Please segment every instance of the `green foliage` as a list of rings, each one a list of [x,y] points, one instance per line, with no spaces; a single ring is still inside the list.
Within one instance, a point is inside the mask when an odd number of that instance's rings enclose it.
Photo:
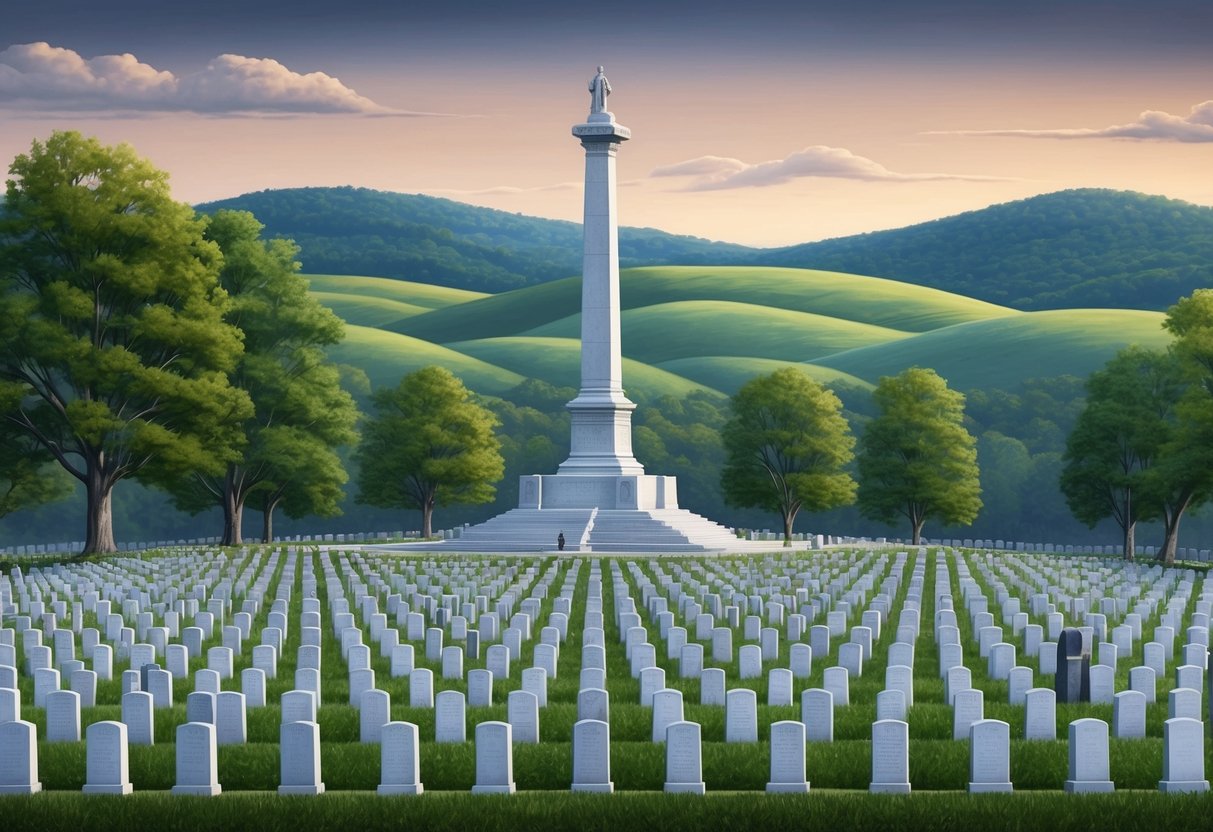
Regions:
[[[73,483],[69,475],[58,466],[50,452],[24,432],[17,429],[0,416],[0,518],[16,511],[58,501],[71,495]]]
[[[500,451],[501,443],[492,432],[497,420],[493,413],[473,400],[464,385],[445,368],[428,367],[404,377],[396,388],[379,390],[374,396],[375,414],[368,422],[357,455],[359,466],[357,501],[375,506],[420,509],[423,515],[423,535],[429,536],[434,505],[490,502],[496,493],[493,484],[504,475],[504,463]]]
[[[958,293],[1025,310],[1094,307],[1165,309],[1178,297],[1213,282],[1213,209],[1163,197],[1120,191],[1078,189],[1037,196],[900,229],[805,244],[761,255],[758,262],[878,275]]]
[[[919,542],[923,522],[932,517],[946,524],[971,524],[982,506],[975,440],[963,425],[964,395],[948,388],[947,382],[932,370],[913,367],[896,376],[881,378],[873,395],[879,414],[869,422],[861,438],[858,462],[860,481],[858,500],[863,515],[888,523],[901,514],[910,520],[915,544]]]
[[[562,278],[581,271],[581,224],[527,217],[507,212],[470,206],[440,198],[342,187],[288,189],[258,192],[198,207],[208,213],[223,209],[250,210],[264,222],[271,235],[289,237],[303,246],[303,261],[308,271],[353,274],[371,274],[469,289],[501,291]],[[744,247],[669,234],[651,229],[622,228],[619,234],[621,264],[732,262],[752,251]]]
[[[127,477],[169,479],[201,470],[219,471],[234,455],[239,441],[230,428],[250,413],[248,396],[226,380],[241,355],[240,331],[222,320],[230,302],[216,279],[223,259],[217,246],[203,238],[203,224],[188,206],[171,201],[165,175],[124,145],[109,148],[73,132],[57,132],[13,161],[0,228],[0,398],[14,404],[5,417],[88,489],[85,552],[114,550],[109,498],[114,484]]]
[[[344,322],[309,294],[307,281],[298,274],[297,248],[285,239],[261,240],[262,225],[248,212],[220,211],[207,219],[206,235],[224,253],[220,281],[232,301],[224,318],[244,334],[245,349],[230,379],[253,400],[254,413],[239,426],[241,454],[218,473],[197,472],[192,478],[175,480],[168,485],[179,507],[195,512],[217,505],[223,507],[225,520],[222,542],[229,545],[242,542],[241,520],[244,504],[253,491],[263,491],[260,501],[269,533],[274,509],[286,499],[293,515],[339,513],[341,486],[349,479],[334,448],[354,442],[357,411],[352,397],[341,388],[339,370],[326,360],[324,349],[341,342]]]
[[[727,501],[732,505],[757,507],[780,512],[784,526],[785,545],[789,544],[796,514],[802,507],[814,512],[852,503],[855,495],[855,482],[845,468],[851,460],[854,442],[837,397],[802,372],[789,368],[750,380],[732,399],[732,418],[723,426],[722,437],[727,456],[720,482]]]
[[[1107,517],[1113,518],[1124,534],[1124,557],[1132,559],[1134,550],[1133,526],[1140,520],[1162,517],[1170,524],[1196,499],[1207,491],[1209,475],[1199,459],[1187,453],[1177,418],[1177,407],[1187,388],[1184,369],[1175,352],[1161,352],[1132,348],[1119,352],[1103,369],[1090,375],[1087,403],[1066,443],[1065,466],[1059,483],[1074,516],[1090,526]]]

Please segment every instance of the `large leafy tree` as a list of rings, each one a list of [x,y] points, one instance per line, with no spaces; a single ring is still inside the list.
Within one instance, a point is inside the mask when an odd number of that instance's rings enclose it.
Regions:
[[[332,495],[348,478],[332,448],[354,442],[358,412],[352,397],[342,389],[339,370],[327,360],[323,349],[342,340],[345,328],[340,318],[309,295],[307,281],[298,273],[297,246],[285,239],[261,240],[262,225],[248,212],[221,211],[209,218],[205,234],[224,253],[220,280],[231,299],[225,319],[244,333],[244,352],[231,375],[231,382],[250,395],[255,411],[238,426],[243,451],[219,472],[201,471],[169,486],[179,507],[195,512],[220,505],[224,517],[223,544],[241,544],[243,511],[250,494],[259,489],[268,492],[260,505],[271,514],[288,493],[293,493],[292,509],[308,513],[306,495],[316,495],[315,513],[332,513]]]
[[[456,503],[471,504],[491,502],[495,493],[494,483],[504,475],[504,465],[494,428],[498,421],[491,411],[474,401],[462,382],[444,368],[430,365],[404,377],[396,388],[378,390],[374,396],[375,414],[367,421],[356,456],[359,468],[357,502],[379,507],[416,509],[422,512],[422,535],[431,536],[434,506]]]
[[[86,495],[85,554],[116,551],[110,502],[115,484],[128,477],[169,480],[196,470],[222,470],[240,441],[230,428],[252,410],[247,395],[227,381],[242,351],[240,331],[222,319],[229,302],[217,279],[223,256],[203,235],[204,224],[189,206],[171,200],[166,176],[124,144],[110,148],[74,132],[57,132],[12,162],[0,227],[0,398],[15,403],[2,417],[84,485]]]
[[[1125,558],[1132,559],[1135,549],[1135,526],[1141,520],[1161,519],[1164,526],[1164,543],[1159,555],[1173,561],[1179,524],[1187,508],[1205,498],[1209,489],[1208,454],[1201,451],[1199,424],[1180,422],[1179,405],[1189,385],[1177,354],[1131,347],[1123,350],[1089,378],[1087,403],[1068,439],[1060,485],[1073,515],[1090,526],[1110,516],[1121,529]]]
[[[720,478],[726,501],[732,505],[778,511],[783,521],[785,545],[790,545],[794,520],[801,509],[820,511],[852,503],[857,485],[845,468],[851,460],[854,442],[838,398],[797,368],[787,368],[749,380],[732,398],[732,416],[721,431],[727,458]]]
[[[964,395],[948,388],[946,381],[931,369],[912,367],[895,376],[881,378],[872,396],[879,414],[869,422],[860,441],[858,460],[860,480],[858,503],[863,515],[891,524],[901,515],[910,521],[914,545],[920,544],[923,523],[932,518],[949,525],[972,523],[982,506],[975,439],[964,426]]]
[[[19,510],[34,507],[66,498],[72,493],[72,480],[56,463],[49,451],[42,447],[25,432],[18,429],[7,420],[0,418],[0,518]],[[0,401],[0,413],[4,404]]]

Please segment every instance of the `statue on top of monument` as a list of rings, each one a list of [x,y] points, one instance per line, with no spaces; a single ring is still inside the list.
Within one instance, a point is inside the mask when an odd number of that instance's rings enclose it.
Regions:
[[[611,93],[611,87],[603,72],[603,66],[598,66],[596,76],[589,81],[589,91],[591,95],[591,105],[590,114],[606,113],[606,99]]]

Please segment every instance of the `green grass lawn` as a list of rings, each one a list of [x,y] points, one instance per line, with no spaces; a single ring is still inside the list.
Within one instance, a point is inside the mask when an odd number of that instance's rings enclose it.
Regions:
[[[434,710],[408,707],[408,679],[390,677],[390,661],[371,647],[377,687],[391,693],[391,718],[416,723],[420,738],[420,777],[428,793],[419,799],[385,799],[371,794],[380,780],[380,747],[359,742],[358,711],[348,704],[348,679],[333,628],[323,566],[333,568],[348,596],[353,585],[437,567],[444,593],[463,583],[467,570],[454,563],[515,563],[495,557],[367,554],[360,559],[301,547],[288,612],[289,631],[276,678],[267,684],[269,707],[248,710],[248,744],[218,748],[218,772],[226,796],[216,799],[174,798],[162,793],[175,783],[175,728],[185,721],[184,700],[193,680],[175,681],[176,706],[156,711],[156,745],[130,747],[130,777],[137,794],[122,800],[84,797],[78,793],[85,780],[85,743],[46,743],[44,713],[32,707],[32,680],[22,676],[23,716],[39,728],[40,778],[48,795],[0,799],[6,829],[65,828],[83,823],[108,828],[156,817],[159,829],[255,825],[269,829],[406,822],[449,829],[455,822],[489,828],[607,828],[657,822],[676,829],[699,828],[706,822],[749,828],[766,818],[772,823],[850,824],[959,829],[991,824],[998,828],[1131,829],[1164,812],[1168,822],[1203,828],[1213,797],[1159,795],[1167,680],[1160,680],[1160,702],[1147,707],[1147,739],[1110,741],[1111,776],[1120,793],[1108,796],[1071,796],[1058,792],[1067,775],[1066,725],[1078,717],[1111,718],[1111,705],[1058,705],[1056,741],[1024,740],[1024,708],[1007,703],[1007,683],[987,679],[963,605],[958,601],[958,623],[974,685],[985,692],[985,716],[1010,723],[1012,796],[967,796],[969,743],[951,740],[951,710],[944,702],[933,633],[935,568],[945,555],[933,549],[925,557],[920,630],[914,663],[914,705],[909,711],[911,797],[869,796],[871,727],[899,612],[909,595],[911,557],[871,657],[850,685],[851,706],[835,708],[834,742],[808,744],[806,769],[813,790],[806,797],[767,796],[771,722],[800,718],[800,691],[822,685],[825,668],[837,662],[838,638],[829,657],[814,656],[811,675],[793,680],[793,707],[767,706],[767,670],[788,665],[788,642],[781,637],[779,658],[764,662],[761,678],[738,679],[733,666],[728,688],[750,687],[758,696],[758,742],[725,743],[723,707],[699,705],[699,679],[682,679],[642,604],[645,582],[654,585],[677,566],[691,570],[706,563],[729,573],[758,568],[772,575],[799,572],[806,563],[826,582],[842,574],[848,563],[836,552],[717,558],[594,558],[601,563],[614,797],[571,795],[572,743],[591,559],[584,556],[574,587],[569,629],[540,719],[540,745],[514,745],[514,777],[521,794],[503,800],[468,795],[475,778],[475,743],[436,744]],[[650,741],[652,711],[639,703],[639,682],[631,676],[615,617],[615,594],[610,565],[636,563],[639,576],[623,568],[625,585],[641,610],[668,687],[683,691],[685,718],[702,724],[705,798],[663,796],[664,747]],[[320,798],[280,799],[271,794],[279,784],[279,697],[293,686],[305,561],[312,564],[322,611],[322,778],[330,793]],[[506,693],[521,687],[521,669],[529,665],[573,560],[523,557],[517,598],[526,598],[544,575],[554,573],[532,634],[507,679],[495,680],[492,707],[467,708],[468,737],[480,721],[506,719]],[[118,678],[98,683],[98,706],[83,710],[83,724],[120,717]],[[434,690],[467,690],[464,679],[442,679],[440,662],[426,660],[423,642],[414,642],[416,665],[435,671]],[[965,554],[971,576],[992,600],[997,589],[983,573],[981,555]],[[240,690],[239,670],[252,664],[250,639],[223,689]],[[875,587],[891,573],[891,553],[881,569],[869,554],[864,571],[876,568]],[[1140,660],[1141,641],[1134,655],[1121,660],[1117,688],[1124,687],[1129,667]],[[958,560],[950,557],[951,594],[960,600]],[[220,644],[219,629],[189,669],[205,667],[205,648]],[[268,584],[271,595],[287,564],[282,556]],[[254,618],[253,633],[267,624],[269,601]],[[483,658],[465,660],[464,672],[486,666]],[[740,626],[734,630],[734,654],[745,640]],[[249,554],[228,550],[244,570]],[[1049,687],[1052,678],[1037,674],[1036,685]],[[719,666],[708,648],[704,666]],[[1157,616],[1142,625],[1145,634],[1157,623]],[[116,678],[126,664],[115,661]],[[90,613],[83,626],[97,626]]]
[[[489,295],[480,292],[437,285],[380,277],[340,275],[305,274],[312,292],[324,292],[359,295],[392,300],[429,309],[435,309],[466,303]]]
[[[471,389],[484,394],[500,394],[516,386],[524,380],[525,376],[470,355],[422,340],[376,328],[347,325],[345,340],[329,349],[330,358],[338,363],[351,365],[365,371],[374,390],[383,387],[395,387],[403,376],[429,365],[438,365],[448,368]]]
[[[873,390],[874,384],[839,370],[815,364],[770,359],[726,356],[703,356],[661,362],[658,367],[731,395],[735,393],[743,384],[755,376],[769,373],[788,367],[795,367],[821,383],[838,388],[847,387],[865,391]]]
[[[848,349],[892,342],[906,337],[910,333],[844,319],[750,303],[705,300],[662,303],[623,311],[621,317],[622,343],[627,344],[630,357],[653,364],[672,360],[711,355],[721,355],[803,361]],[[577,314],[532,330],[526,335],[580,338],[581,317]]]
[[[1082,377],[1099,368],[1119,349],[1132,344],[1150,348],[1164,348],[1172,338],[1162,329],[1163,313],[1133,310],[1077,309],[1035,312],[959,325],[926,333],[898,342],[855,349],[816,359],[813,363],[855,375],[872,382],[911,366],[932,367],[956,389],[987,388],[1013,389],[1027,378],[1042,378],[1068,374]]]
[[[388,325],[416,315],[427,313],[430,309],[414,304],[374,296],[331,292],[312,291],[311,296],[333,311],[349,324],[360,326],[382,328]]]
[[[449,348],[474,358],[519,374],[544,380],[558,386],[579,387],[581,360],[580,340],[564,338],[511,337],[507,338],[485,338],[448,344]],[[717,391],[662,369],[625,357],[623,361],[624,388],[630,391],[639,391],[650,397],[666,395],[682,396],[697,390]]]

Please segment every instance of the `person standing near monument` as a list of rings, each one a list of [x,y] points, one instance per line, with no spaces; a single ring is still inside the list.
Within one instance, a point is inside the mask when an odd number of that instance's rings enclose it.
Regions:
[[[606,101],[611,92],[610,84],[604,74],[604,66],[598,66],[596,75],[589,81],[589,91],[591,95],[591,114],[606,113]]]
[[[563,551],[565,547],[565,538],[562,531],[558,534],[557,543],[559,551]]]

